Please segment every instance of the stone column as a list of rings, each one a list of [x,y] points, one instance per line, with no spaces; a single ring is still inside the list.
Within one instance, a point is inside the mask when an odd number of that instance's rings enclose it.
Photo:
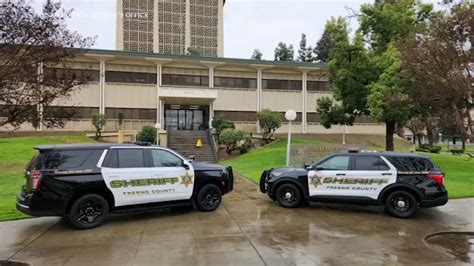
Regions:
[[[307,133],[307,111],[308,113],[307,106],[307,99],[308,95],[307,91],[307,87],[308,79],[307,77],[308,73],[313,69],[305,68],[299,68],[302,74],[302,102],[303,100],[302,109],[302,133]]]
[[[256,107],[256,112],[260,112],[262,109],[262,99],[263,79],[263,71],[266,69],[272,68],[274,66],[270,65],[260,65],[255,64],[250,66],[257,71],[257,88]],[[257,133],[260,133],[261,131],[260,127],[257,120]]]
[[[106,95],[105,90],[106,84],[105,80],[106,70],[106,60],[101,58],[99,63],[100,65],[100,81],[99,85],[100,89],[100,96],[99,113],[101,114],[105,114],[105,99]]]
[[[147,58],[146,58],[144,59],[146,60],[154,64],[155,64],[157,77],[156,78],[156,113],[157,111],[156,117],[156,121],[161,124],[161,129],[164,129],[163,110],[162,108],[163,102],[160,98],[160,89],[162,85],[162,69],[164,64],[169,63],[173,61],[170,59]]]

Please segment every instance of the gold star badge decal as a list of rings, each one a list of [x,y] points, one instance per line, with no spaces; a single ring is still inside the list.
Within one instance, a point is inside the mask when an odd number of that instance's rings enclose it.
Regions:
[[[187,171],[182,177],[181,175],[181,180],[180,184],[185,186],[186,188],[190,185],[193,184],[193,176],[191,176]]]

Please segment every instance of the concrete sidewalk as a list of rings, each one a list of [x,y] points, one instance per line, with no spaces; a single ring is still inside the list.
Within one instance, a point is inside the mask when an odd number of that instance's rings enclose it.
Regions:
[[[205,213],[194,211],[173,212],[165,211],[155,213],[113,216],[102,227],[92,230],[80,231],[56,218],[40,218],[0,223],[0,260],[8,260],[38,265],[206,265],[339,265],[350,264],[373,265],[394,265],[403,264],[432,265],[463,264],[455,259],[431,249],[423,241],[428,234],[444,231],[474,231],[474,199],[452,200],[445,206],[439,208],[420,210],[412,220],[395,219],[384,214],[381,208],[315,204],[297,209],[285,209],[278,206],[258,191],[258,187],[253,183],[237,178],[234,191],[224,197],[224,204],[214,213]]]

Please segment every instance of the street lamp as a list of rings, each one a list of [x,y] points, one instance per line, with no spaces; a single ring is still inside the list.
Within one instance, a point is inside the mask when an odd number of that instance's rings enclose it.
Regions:
[[[156,134],[157,132],[156,137],[156,145],[159,145],[159,133],[161,129],[161,123],[157,123],[155,124]]]
[[[296,119],[297,115],[295,111],[291,109],[285,113],[285,117],[287,121],[288,119],[289,124],[288,129],[288,134],[287,147],[286,166],[289,166],[290,160],[290,155],[291,137],[291,127],[292,121],[294,121]]]

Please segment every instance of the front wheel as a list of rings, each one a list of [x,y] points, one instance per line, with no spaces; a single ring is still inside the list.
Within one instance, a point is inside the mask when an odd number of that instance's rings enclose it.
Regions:
[[[195,203],[196,207],[202,211],[207,212],[213,211],[217,209],[219,206],[222,200],[222,194],[220,188],[213,184],[210,184],[203,186],[198,193]]]
[[[97,227],[101,225],[106,219],[108,215],[109,211],[109,207],[108,203],[102,196],[94,194],[89,194],[81,197],[74,202],[69,212],[69,219],[72,225],[80,229],[89,229]]]
[[[392,216],[399,218],[408,218],[412,216],[415,212],[417,208],[417,201],[414,195],[408,192],[404,191],[395,191],[389,195],[386,201],[386,211]]]
[[[278,203],[282,206],[288,208],[294,208],[299,206],[302,202],[302,196],[300,191],[295,185],[287,183],[288,184],[283,184],[278,187],[276,193]]]

